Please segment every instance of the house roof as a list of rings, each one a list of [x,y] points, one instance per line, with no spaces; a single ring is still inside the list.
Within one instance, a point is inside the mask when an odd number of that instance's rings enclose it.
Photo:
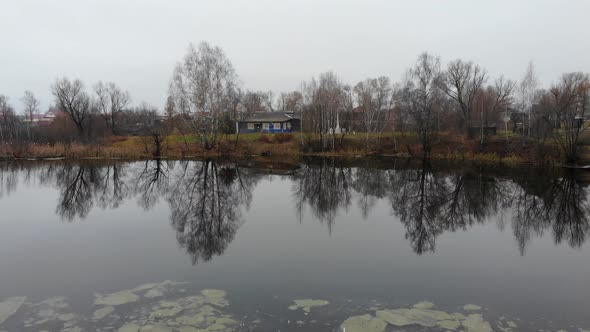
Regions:
[[[259,112],[261,113],[256,113],[248,117],[240,122],[283,122],[288,121],[295,118],[292,114],[281,112]]]

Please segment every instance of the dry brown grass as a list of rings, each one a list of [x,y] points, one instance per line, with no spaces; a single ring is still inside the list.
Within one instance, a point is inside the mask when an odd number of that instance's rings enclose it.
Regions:
[[[219,142],[217,149],[211,150],[204,150],[194,136],[171,136],[167,138],[162,157],[174,159],[187,158],[216,157],[271,156],[295,158],[308,155],[336,157],[381,156],[422,157],[421,147],[415,135],[390,134],[379,137],[372,135],[369,147],[366,146],[366,136],[362,134],[345,136],[341,145],[339,140],[335,141],[335,150],[322,151],[319,137],[305,134],[302,146],[300,134],[278,135],[241,134],[236,145],[236,135],[223,136]],[[559,160],[559,151],[554,145],[546,145],[542,150],[531,143],[523,144],[519,137],[514,137],[507,141],[503,136],[490,137],[484,146],[480,146],[479,141],[454,133],[441,133],[431,153],[432,157],[436,159],[461,160],[473,160],[492,163],[514,163],[527,162],[532,163],[541,162],[538,158],[542,155],[544,163]],[[99,144],[28,144],[0,146],[0,158],[56,158],[79,159],[89,158],[100,159],[144,159],[153,158],[150,138],[136,137],[120,137],[114,136],[105,139]]]

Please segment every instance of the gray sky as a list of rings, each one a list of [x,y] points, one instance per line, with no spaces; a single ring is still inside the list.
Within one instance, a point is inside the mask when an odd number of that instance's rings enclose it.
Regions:
[[[45,111],[52,99],[49,88],[57,77],[81,78],[89,88],[98,80],[113,81],[131,93],[134,104],[145,101],[160,107],[164,104],[169,80],[175,63],[182,58],[190,42],[197,43],[204,40],[222,47],[234,65],[245,89],[284,91],[297,89],[302,81],[327,70],[334,70],[346,83],[354,83],[365,78],[385,75],[396,81],[400,81],[405,71],[423,50],[440,56],[444,63],[457,58],[472,60],[486,68],[492,78],[502,74],[513,79],[521,79],[529,59],[534,62],[538,76],[544,86],[556,81],[561,73],[571,71],[590,72],[590,0],[543,0],[477,1],[473,0],[387,1],[253,0],[249,1],[97,0],[0,0],[0,93],[9,96],[11,103],[19,112],[22,108],[20,98],[26,89],[32,90],[41,101],[41,110]]]

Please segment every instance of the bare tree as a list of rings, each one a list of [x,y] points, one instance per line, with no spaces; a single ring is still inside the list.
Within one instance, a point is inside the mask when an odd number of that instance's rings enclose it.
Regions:
[[[142,103],[135,111],[137,115],[139,123],[141,137],[146,153],[151,153],[154,158],[160,158],[167,147],[168,137],[172,129],[169,123],[158,116],[158,109],[146,103]]]
[[[440,64],[440,59],[427,53],[423,53],[419,57],[414,67],[409,70],[405,84],[400,92],[399,103],[402,110],[411,120],[419,137],[422,147],[424,159],[428,159],[438,131],[438,111],[442,97],[442,92],[437,82],[441,73]]]
[[[480,145],[484,144],[487,133],[484,129],[486,127],[491,123],[496,124],[500,119],[500,113],[502,112],[506,113],[508,109],[512,107],[514,94],[516,83],[501,76],[495,80],[494,85],[488,86],[485,90],[481,89],[476,96],[475,104],[474,108],[479,109],[480,127]]]
[[[292,91],[286,94],[281,94],[281,103],[280,107],[283,112],[287,112],[300,113],[303,106],[303,95],[298,91]]]
[[[8,102],[8,98],[3,95],[0,95],[0,143],[13,142],[19,139],[19,118],[17,117],[13,108]]]
[[[274,112],[275,111],[274,104],[275,99],[274,96],[274,92],[271,90],[270,90],[265,93],[262,93],[262,95],[263,101],[266,107],[270,112]]]
[[[288,93],[281,93],[278,99],[278,109],[283,112],[289,112],[300,113],[302,109],[303,105],[303,96],[301,92],[297,91],[293,91]]]
[[[525,129],[526,136],[530,136],[531,120],[531,116],[532,108],[536,98],[536,91],[539,83],[534,69],[534,65],[532,61],[530,61],[527,67],[527,69],[519,85],[519,97],[521,105],[523,111],[527,113],[527,123]]]
[[[375,132],[380,134],[389,118],[393,103],[393,90],[389,78],[383,76],[375,79],[368,79],[357,84],[354,88],[354,92],[357,105],[362,109],[364,130],[366,135],[366,148],[368,151],[369,145],[369,141],[371,133]]]
[[[373,130],[374,123],[376,119],[376,114],[374,104],[374,87],[370,79],[365,80],[367,81],[362,81],[356,84],[353,91],[355,96],[356,103],[362,111],[363,117],[363,125],[366,136],[365,147],[367,151],[369,147],[369,140],[370,134]]]
[[[32,92],[28,90],[24,92],[24,96],[21,99],[24,105],[24,111],[27,118],[29,122],[33,122],[34,116],[34,115],[38,113],[39,109],[39,100],[34,96],[33,92]]]
[[[485,70],[474,64],[471,61],[467,62],[459,59],[449,63],[446,72],[441,76],[440,85],[443,91],[458,104],[460,111],[461,127],[467,128],[470,124],[473,104],[476,94],[480,88],[484,85],[487,80],[487,75]]]
[[[40,104],[38,100],[31,91],[27,90],[24,95],[21,99],[24,105],[24,112],[27,119],[28,127],[27,125],[29,140],[33,140],[33,136],[31,128],[34,120],[34,116],[38,113],[39,109],[39,104]]]
[[[565,162],[569,164],[575,164],[578,160],[577,146],[582,132],[586,129],[584,122],[590,107],[590,79],[588,74],[578,72],[568,73],[563,75],[559,83],[553,86],[546,95],[543,100],[542,105],[544,112],[544,118],[548,121],[552,128],[553,137],[560,147],[562,151]]]
[[[4,144],[5,140],[4,134],[3,125],[6,122],[9,112],[11,112],[12,108],[8,103],[8,99],[5,95],[0,95],[0,144]]]
[[[109,82],[105,84],[101,80],[94,86],[94,91],[96,95],[96,105],[102,118],[103,118],[108,128],[110,128],[113,134],[116,134],[117,124],[117,116],[130,104],[130,97],[128,92],[121,89],[115,83]]]
[[[304,130],[313,132],[319,134],[322,149],[327,149],[329,140],[331,149],[335,149],[335,139],[339,126],[339,115],[344,105],[343,96],[344,98],[343,84],[335,73],[331,72],[321,73],[318,80],[314,78],[303,86],[305,107],[302,118]]]
[[[53,96],[54,95],[56,103],[60,110],[67,114],[69,118],[73,121],[78,131],[79,137],[83,137],[86,123],[90,119],[91,113],[90,102],[90,98],[84,90],[83,82],[77,79],[72,81],[65,77],[61,79],[57,79],[51,88]]]
[[[342,111],[339,116],[339,121],[342,127],[340,134],[339,144],[342,149],[345,135],[352,131],[353,127],[353,119],[354,99],[353,88],[349,85],[344,85],[342,89]]]
[[[269,110],[267,106],[265,101],[266,97],[264,92],[245,91],[246,92],[241,100],[241,104],[243,111],[246,115],[251,115],[258,112],[265,112]]]
[[[494,96],[492,110],[496,112],[499,112],[508,108],[512,106],[516,84],[513,80],[506,79],[501,75],[495,82],[491,90]]]
[[[189,125],[198,136],[204,148],[209,149],[214,149],[223,125],[222,120],[227,113],[231,113],[236,105],[234,96],[237,89],[237,76],[231,63],[222,50],[203,41],[196,50],[191,44],[185,57],[175,68],[170,88],[170,94],[174,99],[175,104],[180,112],[184,115],[182,119],[189,119]]]
[[[380,139],[383,131],[390,122],[391,118],[394,101],[394,91],[390,79],[386,77],[382,76],[371,81],[374,86],[376,104],[374,104],[376,107],[375,113],[377,113],[377,117],[374,128],[374,131],[378,134],[377,138],[378,146],[380,143]]]

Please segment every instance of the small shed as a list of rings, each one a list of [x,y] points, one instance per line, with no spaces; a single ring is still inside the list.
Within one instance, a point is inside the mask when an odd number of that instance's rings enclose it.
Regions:
[[[236,132],[243,133],[255,133],[259,132],[268,133],[287,133],[300,131],[301,121],[299,116],[291,112],[257,112],[236,123]]]

